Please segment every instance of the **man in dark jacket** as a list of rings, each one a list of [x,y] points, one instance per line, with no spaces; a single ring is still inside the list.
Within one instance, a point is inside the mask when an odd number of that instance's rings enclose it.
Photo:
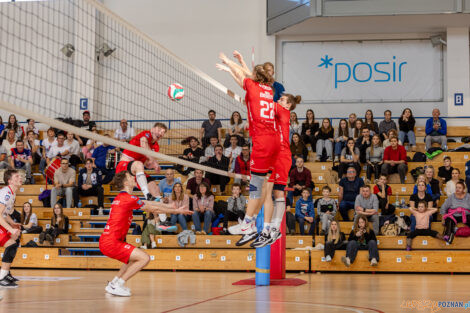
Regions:
[[[78,186],[74,190],[74,203],[78,205],[79,197],[82,196],[98,196],[98,206],[103,209],[104,193],[102,183],[101,175],[98,169],[93,167],[93,159],[87,159],[85,164],[85,168],[81,169],[78,176]]]
[[[221,145],[217,145],[214,150],[216,154],[208,160],[204,165],[225,171],[228,171],[230,163],[230,159],[223,155],[223,148]],[[210,173],[206,173],[206,177],[208,178],[212,185],[220,185],[221,192],[224,192],[226,186],[231,179],[228,177]]]
[[[360,162],[365,164],[366,160],[366,152],[367,148],[371,146],[371,143],[372,139],[370,135],[370,131],[367,127],[362,129],[362,134],[356,141],[356,147],[359,149],[360,153]]]

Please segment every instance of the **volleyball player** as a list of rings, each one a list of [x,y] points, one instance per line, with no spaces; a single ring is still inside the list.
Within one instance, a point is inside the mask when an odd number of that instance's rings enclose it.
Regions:
[[[135,180],[128,171],[122,171],[115,175],[114,181],[115,187],[121,191],[112,203],[109,218],[104,230],[99,241],[99,247],[101,252],[105,255],[124,263],[117,275],[105,288],[106,292],[118,296],[131,296],[130,289],[124,286],[124,283],[136,274],[147,265],[150,259],[148,254],[132,245],[126,243],[125,239],[131,225],[133,216],[133,211],[140,209],[156,214],[162,213],[183,214],[189,215],[193,213],[185,208],[174,209],[169,205],[152,201],[142,201],[138,197],[131,195],[131,193],[136,184]]]
[[[135,176],[138,188],[143,192],[147,200],[154,200],[159,193],[157,184],[153,181],[148,181],[148,178],[144,171],[146,167],[155,169],[157,173],[160,171],[160,167],[156,159],[128,150],[124,150],[121,158],[116,168],[116,174],[123,171],[127,170],[131,175]],[[147,149],[152,151],[159,152],[159,147],[158,140],[163,137],[167,130],[167,126],[162,123],[155,123],[153,127],[148,131],[143,131],[130,140],[129,144]]]

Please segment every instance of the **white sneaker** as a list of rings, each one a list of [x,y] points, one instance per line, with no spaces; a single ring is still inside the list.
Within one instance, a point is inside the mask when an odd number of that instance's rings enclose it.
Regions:
[[[131,296],[130,290],[127,288],[123,286],[120,286],[116,284],[112,284],[110,281],[104,290],[110,294],[117,296],[127,297]]]
[[[377,266],[378,264],[377,260],[376,260],[374,257],[371,261],[370,265],[373,266]]]
[[[152,242],[151,244],[151,248],[153,249],[157,248],[157,246],[156,242]]]
[[[141,247],[140,245],[140,249],[142,249],[146,250],[147,248],[147,246],[146,245],[142,245]]]
[[[104,214],[103,209],[101,206],[98,210],[98,214],[99,216],[103,216]]]
[[[327,263],[328,262],[331,262],[332,260],[331,256],[329,255],[327,255],[325,259]]]
[[[242,223],[240,221],[240,223],[229,227],[228,230],[228,232],[232,235],[238,235],[242,234],[241,231],[241,227]]]

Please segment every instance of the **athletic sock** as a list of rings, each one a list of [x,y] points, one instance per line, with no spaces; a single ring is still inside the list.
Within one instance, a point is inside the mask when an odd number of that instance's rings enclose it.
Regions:
[[[137,172],[136,175],[136,180],[141,190],[147,198],[147,195],[150,193],[148,188],[146,175],[145,174],[144,172]]]
[[[120,277],[115,276],[113,280],[111,282],[112,284],[116,284],[118,282],[119,278]]]
[[[263,231],[266,231],[267,234],[269,232],[271,227],[271,223],[268,223],[264,222],[263,227]]]
[[[119,278],[117,282],[117,285],[120,286],[124,286],[125,282],[122,278]]]
[[[10,271],[1,269],[0,272],[0,280],[4,279],[8,274],[9,272]]]
[[[246,215],[245,214],[244,220],[243,218],[242,225],[243,223],[245,224],[249,224],[253,221],[253,217]]]
[[[271,223],[272,223],[274,228],[279,229],[283,219],[285,213],[286,205],[285,198],[279,198],[274,200],[274,208],[273,215]]]

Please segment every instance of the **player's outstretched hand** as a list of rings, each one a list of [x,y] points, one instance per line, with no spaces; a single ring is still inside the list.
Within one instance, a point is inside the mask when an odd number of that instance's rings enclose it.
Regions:
[[[233,51],[233,56],[238,60],[241,62],[242,59],[243,61],[243,58],[241,54],[241,53],[236,50]]]
[[[228,57],[222,52],[220,52],[219,55],[219,59],[225,64],[227,64],[228,60]]]
[[[224,71],[229,72],[230,70],[227,66],[219,63],[217,63],[216,66],[217,69],[221,71]]]

